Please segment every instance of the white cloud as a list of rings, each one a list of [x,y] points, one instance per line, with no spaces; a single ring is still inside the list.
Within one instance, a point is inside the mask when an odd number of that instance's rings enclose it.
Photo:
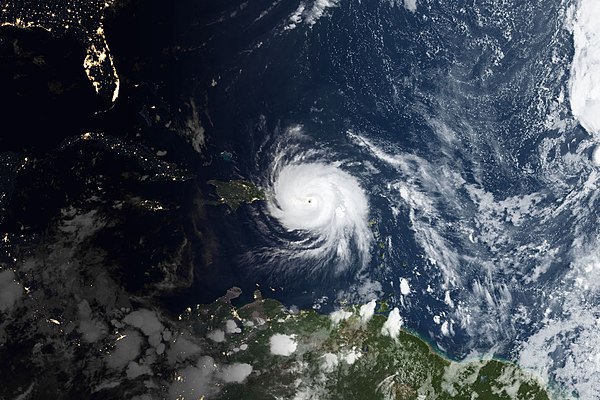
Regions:
[[[411,291],[409,283],[407,279],[403,278],[401,278],[400,281],[400,288],[401,294],[405,296],[409,294]]]
[[[215,388],[212,384],[214,373],[216,369],[214,359],[208,356],[205,356],[200,358],[196,366],[190,366],[178,371],[175,377],[174,381],[169,389],[169,397],[174,400],[189,399],[199,399],[214,393]]]
[[[150,336],[159,332],[163,330],[163,326],[158,319],[158,318],[155,312],[148,310],[144,309],[140,309],[129,314],[122,321],[141,330],[146,336]]]
[[[328,8],[337,6],[339,0],[316,0],[313,6],[307,14],[305,20],[308,25],[314,25],[323,15],[326,9]]]
[[[362,353],[361,353],[354,348],[353,348],[342,357],[345,362],[350,365],[354,364],[362,355]]]
[[[333,323],[335,324],[339,324],[340,322],[345,320],[352,316],[352,312],[349,312],[342,309],[334,311],[330,314],[330,318]]]
[[[141,365],[134,361],[130,361],[127,368],[126,373],[128,379],[134,379],[142,375],[151,374],[151,370],[149,366],[147,365]]]
[[[400,332],[403,322],[399,312],[399,310],[396,306],[389,314],[388,318],[384,324],[381,330],[381,334],[384,335],[389,336],[393,338],[397,338]]]
[[[337,367],[338,363],[338,356],[332,353],[326,353],[322,356],[323,360],[323,361],[321,365],[321,369],[325,372],[333,372],[333,370]]]
[[[225,329],[228,334],[237,333],[241,333],[241,329],[238,326],[234,320],[227,320],[226,323]]]
[[[219,343],[225,341],[225,332],[219,329],[212,331],[207,334],[207,337],[215,342]]]
[[[573,21],[574,56],[571,67],[570,90],[570,101],[573,114],[585,129],[591,133],[600,134],[600,114],[598,110],[600,106],[600,52],[598,46],[600,39],[600,19],[596,16],[600,15],[600,3],[596,0],[581,0]]]
[[[404,0],[404,7],[408,10],[412,12],[415,12],[417,8],[417,0]]]
[[[104,322],[92,318],[92,311],[87,300],[82,300],[78,305],[78,315],[81,319],[79,323],[78,330],[82,335],[83,340],[92,343],[97,341],[108,333],[108,328]]]
[[[97,341],[101,338],[105,336],[108,330],[106,326],[103,322],[96,320],[89,319],[85,319],[80,321],[78,328],[79,332],[82,334],[82,338],[87,342],[92,343]]]
[[[376,301],[372,299],[369,303],[365,304],[360,307],[359,312],[361,319],[362,323],[366,323],[373,317],[376,305]]]
[[[4,270],[0,272],[0,312],[10,311],[22,295],[23,290],[21,285],[15,281],[15,277],[14,273],[10,270]]]
[[[297,345],[293,335],[275,334],[270,338],[270,349],[271,353],[277,355],[288,356],[292,354],[296,351]]]
[[[595,165],[600,166],[600,145],[599,145],[595,147],[595,148],[592,155],[592,161],[593,161]]]
[[[225,382],[230,383],[232,382],[241,383],[250,375],[253,369],[252,366],[246,363],[236,363],[229,366],[224,366],[221,371],[218,375],[219,378]]]
[[[123,337],[116,341],[114,350],[109,354],[106,360],[108,366],[115,369],[122,369],[131,361],[135,359],[139,356],[142,339],[138,332],[132,330],[123,331]]]
[[[339,0],[315,0],[312,7],[307,7],[306,2],[301,2],[299,6],[289,18],[289,22],[284,29],[288,30],[296,28],[303,21],[310,26],[314,25],[324,14],[327,9],[338,5]]]
[[[198,345],[187,339],[182,337],[178,337],[175,341],[171,342],[168,350],[167,351],[167,355],[169,363],[173,364],[177,361],[181,361],[186,359],[200,352],[201,348]]]

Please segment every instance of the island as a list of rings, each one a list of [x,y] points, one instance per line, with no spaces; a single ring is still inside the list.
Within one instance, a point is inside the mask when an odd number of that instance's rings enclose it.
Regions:
[[[266,195],[263,189],[262,189],[250,182],[243,180],[233,180],[229,181],[209,180],[208,184],[215,187],[215,192],[219,199],[215,202],[209,201],[206,203],[210,205],[221,204],[226,204],[232,211],[236,211],[242,203],[249,203],[266,199]]]

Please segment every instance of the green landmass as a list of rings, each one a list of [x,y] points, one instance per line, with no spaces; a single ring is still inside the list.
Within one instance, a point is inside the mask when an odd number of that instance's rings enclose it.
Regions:
[[[215,187],[215,192],[219,198],[215,203],[208,202],[208,204],[225,204],[230,207],[232,211],[236,211],[241,204],[267,199],[265,193],[262,189],[250,182],[242,180],[223,181],[215,180],[210,180],[207,183]]]
[[[262,298],[260,292],[254,292],[255,301],[237,308],[230,302],[242,292],[235,288],[216,302],[184,313],[180,318],[195,328],[196,334],[204,336],[219,330],[227,333],[225,341],[212,343],[203,349],[217,364],[252,365],[252,372],[241,382],[223,384],[218,392],[208,397],[225,400],[242,399],[366,399],[421,399],[549,399],[548,394],[536,378],[514,364],[497,360],[476,360],[453,362],[443,357],[417,336],[402,330],[387,335],[382,331],[388,319],[387,315],[375,314],[367,322],[360,312],[360,307],[354,307],[337,314],[337,320],[332,316],[320,314],[312,310],[292,312],[274,300]],[[287,339],[289,354],[274,354],[272,341],[276,337]],[[378,310],[388,309],[387,303],[378,304]],[[227,325],[237,327],[235,332],[227,331]]]

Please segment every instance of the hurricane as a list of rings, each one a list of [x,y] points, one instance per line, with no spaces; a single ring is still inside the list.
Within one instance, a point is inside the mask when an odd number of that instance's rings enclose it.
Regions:
[[[262,233],[270,239],[271,245],[260,250],[260,257],[269,259],[268,265],[285,268],[287,272],[297,270],[310,273],[331,273],[335,275],[365,266],[368,262],[373,235],[369,225],[369,202],[368,197],[358,178],[345,170],[342,162],[327,157],[325,151],[302,151],[302,145],[287,143],[281,146],[272,162],[266,183],[267,193],[266,211],[261,217],[267,219]]]

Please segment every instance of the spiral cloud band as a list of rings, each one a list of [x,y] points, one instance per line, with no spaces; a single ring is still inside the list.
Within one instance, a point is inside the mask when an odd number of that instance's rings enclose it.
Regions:
[[[289,242],[290,255],[311,263],[314,268],[328,264],[334,264],[337,273],[345,269],[355,260],[363,264],[367,261],[372,235],[368,225],[368,202],[364,191],[354,177],[334,165],[315,163],[292,164],[283,166],[274,177],[273,186],[273,195],[268,204],[269,213],[289,232],[297,235],[298,239]]]

